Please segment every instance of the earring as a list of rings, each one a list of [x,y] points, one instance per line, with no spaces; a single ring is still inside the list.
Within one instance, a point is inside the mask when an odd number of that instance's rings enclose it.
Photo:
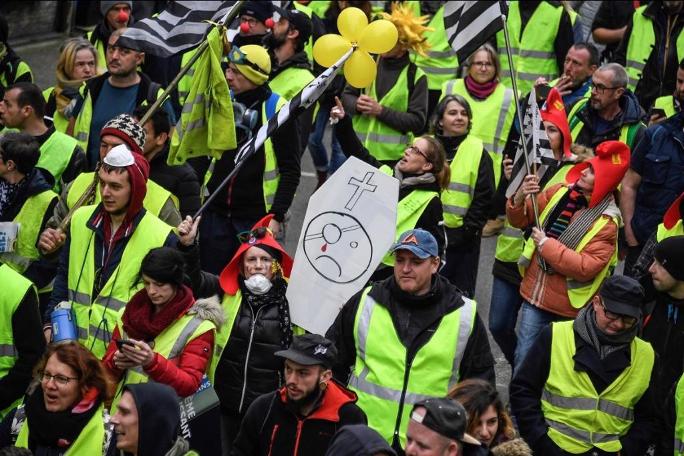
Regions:
[[[320,383],[319,381],[319,386],[320,390],[324,392],[327,388],[327,382],[321,381]]]

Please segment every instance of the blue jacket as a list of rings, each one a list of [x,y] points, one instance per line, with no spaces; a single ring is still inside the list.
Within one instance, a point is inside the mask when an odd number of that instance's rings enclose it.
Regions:
[[[630,167],[641,176],[641,182],[637,191],[635,207],[631,225],[635,235],[640,244],[645,242],[651,234],[655,232],[667,209],[671,204],[684,190],[684,132],[682,128],[684,124],[684,115],[679,113],[659,124],[649,127],[633,152]]]

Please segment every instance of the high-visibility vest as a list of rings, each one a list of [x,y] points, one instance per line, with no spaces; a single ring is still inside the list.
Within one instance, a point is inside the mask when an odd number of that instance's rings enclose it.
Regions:
[[[450,387],[459,382],[459,367],[476,318],[476,302],[463,297],[464,305],[442,317],[439,325],[428,342],[418,350],[411,364],[407,366],[407,349],[397,335],[389,310],[369,296],[370,286],[362,292],[354,324],[354,336],[356,351],[356,361],[348,385],[358,396],[357,404],[367,414],[369,426],[377,431],[390,443],[397,436],[404,448],[406,441],[406,430],[413,404],[431,397],[445,397]]]
[[[668,118],[678,113],[675,107],[674,99],[673,95],[668,95],[666,96],[662,96],[657,98],[654,103],[654,108],[662,109],[665,113],[665,116]]]
[[[277,75],[268,83],[274,93],[276,93],[288,101],[289,101],[313,80],[314,76],[309,69],[303,68],[288,67]]]
[[[32,196],[27,199],[12,222],[20,224],[20,226],[14,252],[10,252],[0,253],[0,262],[6,264],[19,273],[24,273],[32,263],[40,258],[40,254],[36,246],[40,234],[41,222],[48,211],[50,205],[54,199],[59,197],[51,190],[46,190],[38,194]]]
[[[470,105],[473,115],[469,135],[477,137],[481,139],[492,160],[495,179],[495,189],[498,185],[500,180],[504,150],[515,116],[514,94],[512,90],[499,83],[493,93],[484,100],[472,97],[466,88],[464,79],[448,80],[442,87],[441,99],[450,94],[458,94],[464,97]],[[496,124],[492,121],[496,117]]]
[[[674,456],[684,456],[684,410],[682,407],[684,404],[684,374],[679,380],[675,392],[675,404],[676,418],[674,432]]]
[[[143,202],[143,207],[149,212],[158,217],[159,217],[168,200],[172,201],[177,209],[179,208],[178,199],[166,189],[157,184],[149,178],[146,183],[147,190]],[[69,208],[73,207],[89,186],[93,181],[94,177],[94,172],[85,172],[78,175],[71,184],[67,194],[66,203]],[[101,195],[98,183],[98,188],[95,192],[94,199],[92,204],[97,204],[101,202]]]
[[[313,12],[315,14],[321,19],[325,17],[325,13],[329,7],[331,2],[328,0],[315,0],[317,1],[312,1],[307,5]],[[295,1],[296,4],[300,2]]]
[[[660,242],[665,239],[671,237],[684,235],[684,226],[682,221],[680,218],[672,228],[667,229],[663,223],[660,223],[657,228],[656,241]]]
[[[63,116],[56,108],[52,116],[52,123],[56,130],[60,132],[65,133],[68,127],[69,120]],[[46,103],[48,102],[50,98],[54,91],[54,86],[43,90],[43,96]]]
[[[106,431],[107,426],[104,417],[104,405],[102,402],[83,428],[76,439],[63,454],[67,456],[92,455],[95,456],[104,454],[104,447],[107,440]],[[29,448],[29,436],[30,432],[28,419],[25,419],[18,434],[15,446],[21,448]]]
[[[548,429],[547,434],[561,449],[573,454],[585,453],[595,447],[609,453],[618,453],[622,447],[619,438],[627,433],[634,420],[634,407],[649,386],[654,360],[654,351],[650,344],[636,337],[630,343],[631,362],[614,381],[601,392],[597,392],[587,372],[575,370],[574,356],[576,351],[573,321],[552,323],[551,365],[541,398],[541,407]]]
[[[180,79],[177,85],[178,100],[181,107],[185,104],[186,99],[189,94],[196,68],[197,60]],[[184,68],[197,51],[197,48],[193,48],[183,53],[181,59],[180,68]]]
[[[648,5],[643,5],[635,10],[632,16],[632,29],[627,46],[626,53],[626,63],[625,68],[629,77],[628,88],[634,92],[640,80],[647,61],[651,55],[655,46],[656,42],[654,27],[652,20],[643,14]],[[684,57],[684,31],[680,31],[676,39],[677,63]],[[670,43],[674,41],[671,36]]]
[[[8,266],[0,263],[0,284],[2,284],[2,293],[0,293],[0,309],[2,312],[2,318],[0,318],[0,378],[4,378],[15,364],[17,359],[17,352],[14,343],[14,338],[12,322],[13,315],[29,289],[32,289],[37,301],[37,293],[33,283]],[[22,400],[21,395],[16,401],[0,412],[0,419],[4,418],[7,413],[18,406]]]
[[[525,27],[521,34],[522,24],[519,6],[518,2],[511,2],[507,23],[509,34],[512,58],[516,73],[517,90],[521,94],[531,91],[536,79],[542,77],[549,81],[555,79],[559,72],[554,45],[563,11],[563,6],[554,6],[547,2],[540,2]],[[508,87],[513,87],[511,80],[511,73],[507,58],[501,58],[502,83]],[[507,54],[504,32],[499,30],[496,35],[498,51],[499,55],[503,57]]]
[[[56,130],[50,136],[40,147],[40,156],[36,166],[47,170],[54,177],[55,183],[53,188],[57,193],[61,187],[60,181],[63,174],[75,153],[78,143],[74,138]]]
[[[617,263],[617,236],[612,257],[598,274],[591,280],[585,282],[581,282],[566,276],[567,289],[569,301],[573,308],[580,309],[589,302],[598,290],[603,281],[609,274],[611,270]],[[614,222],[616,233],[619,225],[618,220],[611,217],[605,216],[600,216],[582,238],[577,246],[574,250],[579,253],[610,221]],[[537,248],[531,236],[524,244],[523,251],[518,261],[519,269],[521,276],[524,276],[525,270],[529,265],[533,256]],[[538,218],[542,227],[551,213],[564,195],[570,190],[565,185],[555,192]]]
[[[83,206],[74,213],[70,227],[70,243],[68,270],[68,298],[71,303],[77,326],[78,340],[98,358],[102,358],[105,353],[117,320],[117,315],[137,291],[142,288],[139,278],[140,265],[144,257],[151,249],[163,246],[171,230],[169,226],[150,213],[146,211],[128,240],[120,260],[97,296],[92,296],[96,276],[95,253],[95,233],[86,224],[96,210],[98,206]]]
[[[231,333],[242,303],[242,294],[239,288],[235,295],[225,294],[222,299],[221,306],[223,310],[224,322],[222,326],[216,330],[214,341],[214,349],[210,365],[207,374],[211,382],[214,383],[215,374],[216,368],[226,346]]]
[[[34,80],[32,72],[28,64],[24,61],[20,60],[16,66],[16,70],[14,67],[15,63],[11,62],[6,63],[10,67],[5,69],[0,69],[0,87],[3,87],[5,89],[12,85],[20,78],[26,74],[30,74],[30,83]]]
[[[504,227],[497,240],[495,255],[496,259],[503,262],[516,263],[522,253],[524,242],[523,231],[512,226],[506,217]],[[574,163],[567,163],[560,168],[544,186],[544,190],[556,184],[565,182],[565,178],[570,169],[574,166]]]
[[[575,142],[579,136],[584,127],[584,123],[577,114],[586,106],[589,99],[587,98],[582,98],[575,103],[568,116],[568,120],[572,141]],[[620,134],[618,140],[628,145],[632,149],[636,146],[635,142],[636,134],[643,125],[640,121],[632,124],[623,124],[620,130]]]
[[[420,189],[415,189],[398,202],[397,209],[397,218],[394,238],[404,232],[415,228],[418,221],[429,204],[435,197],[439,197],[439,193],[435,191]],[[388,253],[383,259],[383,263],[389,266],[393,266],[395,262],[394,255]]]
[[[443,216],[445,227],[450,228],[460,228],[463,224],[463,220],[471,205],[477,181],[478,173],[483,150],[483,144],[481,140],[469,134],[460,145],[450,165],[451,175],[448,188],[442,192],[441,197],[444,212]]]
[[[457,76],[457,69],[459,65],[457,55],[449,43],[444,26],[444,6],[441,6],[435,13],[428,25],[435,30],[425,32],[424,35],[426,41],[430,46],[426,56],[413,53],[414,58],[414,62],[424,73],[427,77],[428,89],[433,91],[440,90],[445,82]],[[414,8],[416,16],[420,16],[420,2],[410,2]]]
[[[298,10],[302,12],[307,15],[312,20],[313,11],[308,5],[304,5],[294,0],[293,6]],[[307,42],[305,43],[304,50],[307,55],[309,62],[313,62],[313,54],[312,50],[313,46],[313,35],[312,33]],[[272,89],[283,96],[286,96],[279,91]]]
[[[86,37],[89,42],[94,46],[97,53],[98,59],[98,64],[97,73],[102,74],[107,71],[106,46],[106,44],[97,38],[93,37],[94,30],[87,32]]]
[[[401,158],[405,149],[413,141],[413,133],[395,130],[375,117],[358,113],[353,116],[353,127],[362,143],[377,160],[384,161],[395,161]],[[368,92],[369,96],[375,99],[383,106],[401,112],[407,112],[409,99],[408,80],[408,64],[401,72],[395,84],[380,100],[377,96],[375,80],[371,85]],[[419,80],[425,74],[417,67],[414,81]]]

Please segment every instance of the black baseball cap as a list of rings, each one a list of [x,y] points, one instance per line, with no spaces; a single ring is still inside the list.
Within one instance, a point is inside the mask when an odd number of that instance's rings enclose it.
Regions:
[[[607,310],[616,314],[640,318],[642,315],[642,308],[645,297],[644,289],[635,279],[622,275],[614,275],[606,279],[601,286],[599,293]]]
[[[288,349],[275,352],[275,356],[288,359],[302,365],[323,365],[324,367],[331,368],[335,361],[337,355],[337,351],[333,342],[318,334],[305,334],[293,337],[292,343]]]
[[[274,11],[289,21],[291,27],[299,31],[299,37],[302,42],[306,42],[312,34],[313,30],[313,25],[311,19],[302,11],[295,9],[286,9],[273,5]]]
[[[414,405],[411,415],[411,419],[423,425],[445,437],[455,440],[474,445],[480,445],[479,441],[465,432],[467,425],[467,414],[465,408],[458,402],[452,399],[446,398],[430,398],[419,402]],[[422,414],[416,409],[421,407],[425,409],[425,413]]]
[[[655,249],[654,256],[655,258],[676,281],[684,281],[684,236],[674,236],[666,238],[659,242]]]

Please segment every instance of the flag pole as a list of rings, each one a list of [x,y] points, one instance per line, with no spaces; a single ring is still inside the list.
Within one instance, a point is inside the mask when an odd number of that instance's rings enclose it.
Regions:
[[[334,64],[327,69],[305,87],[278,111],[277,115],[269,119],[268,123],[261,126],[255,135],[240,148],[235,158],[235,167],[221,182],[207,198],[193,216],[193,220],[200,216],[223,187],[227,184],[243,165],[264,143],[275,131],[292,117],[298,115],[316,102],[323,94],[334,78],[337,72],[353,53],[356,47],[352,47]]]
[[[511,80],[513,93],[516,109],[516,114],[520,130],[520,134],[525,150],[528,143],[524,130],[517,87],[516,74],[513,62],[509,35],[507,27],[507,17],[506,2],[500,0],[501,12],[502,12],[501,17],[505,41],[507,58],[509,65],[509,70],[511,74]],[[535,221],[535,225],[540,229],[542,228],[539,219],[539,212],[536,197],[532,197],[532,204]],[[525,151],[524,156],[527,175],[532,174],[532,170],[526,149]]]

